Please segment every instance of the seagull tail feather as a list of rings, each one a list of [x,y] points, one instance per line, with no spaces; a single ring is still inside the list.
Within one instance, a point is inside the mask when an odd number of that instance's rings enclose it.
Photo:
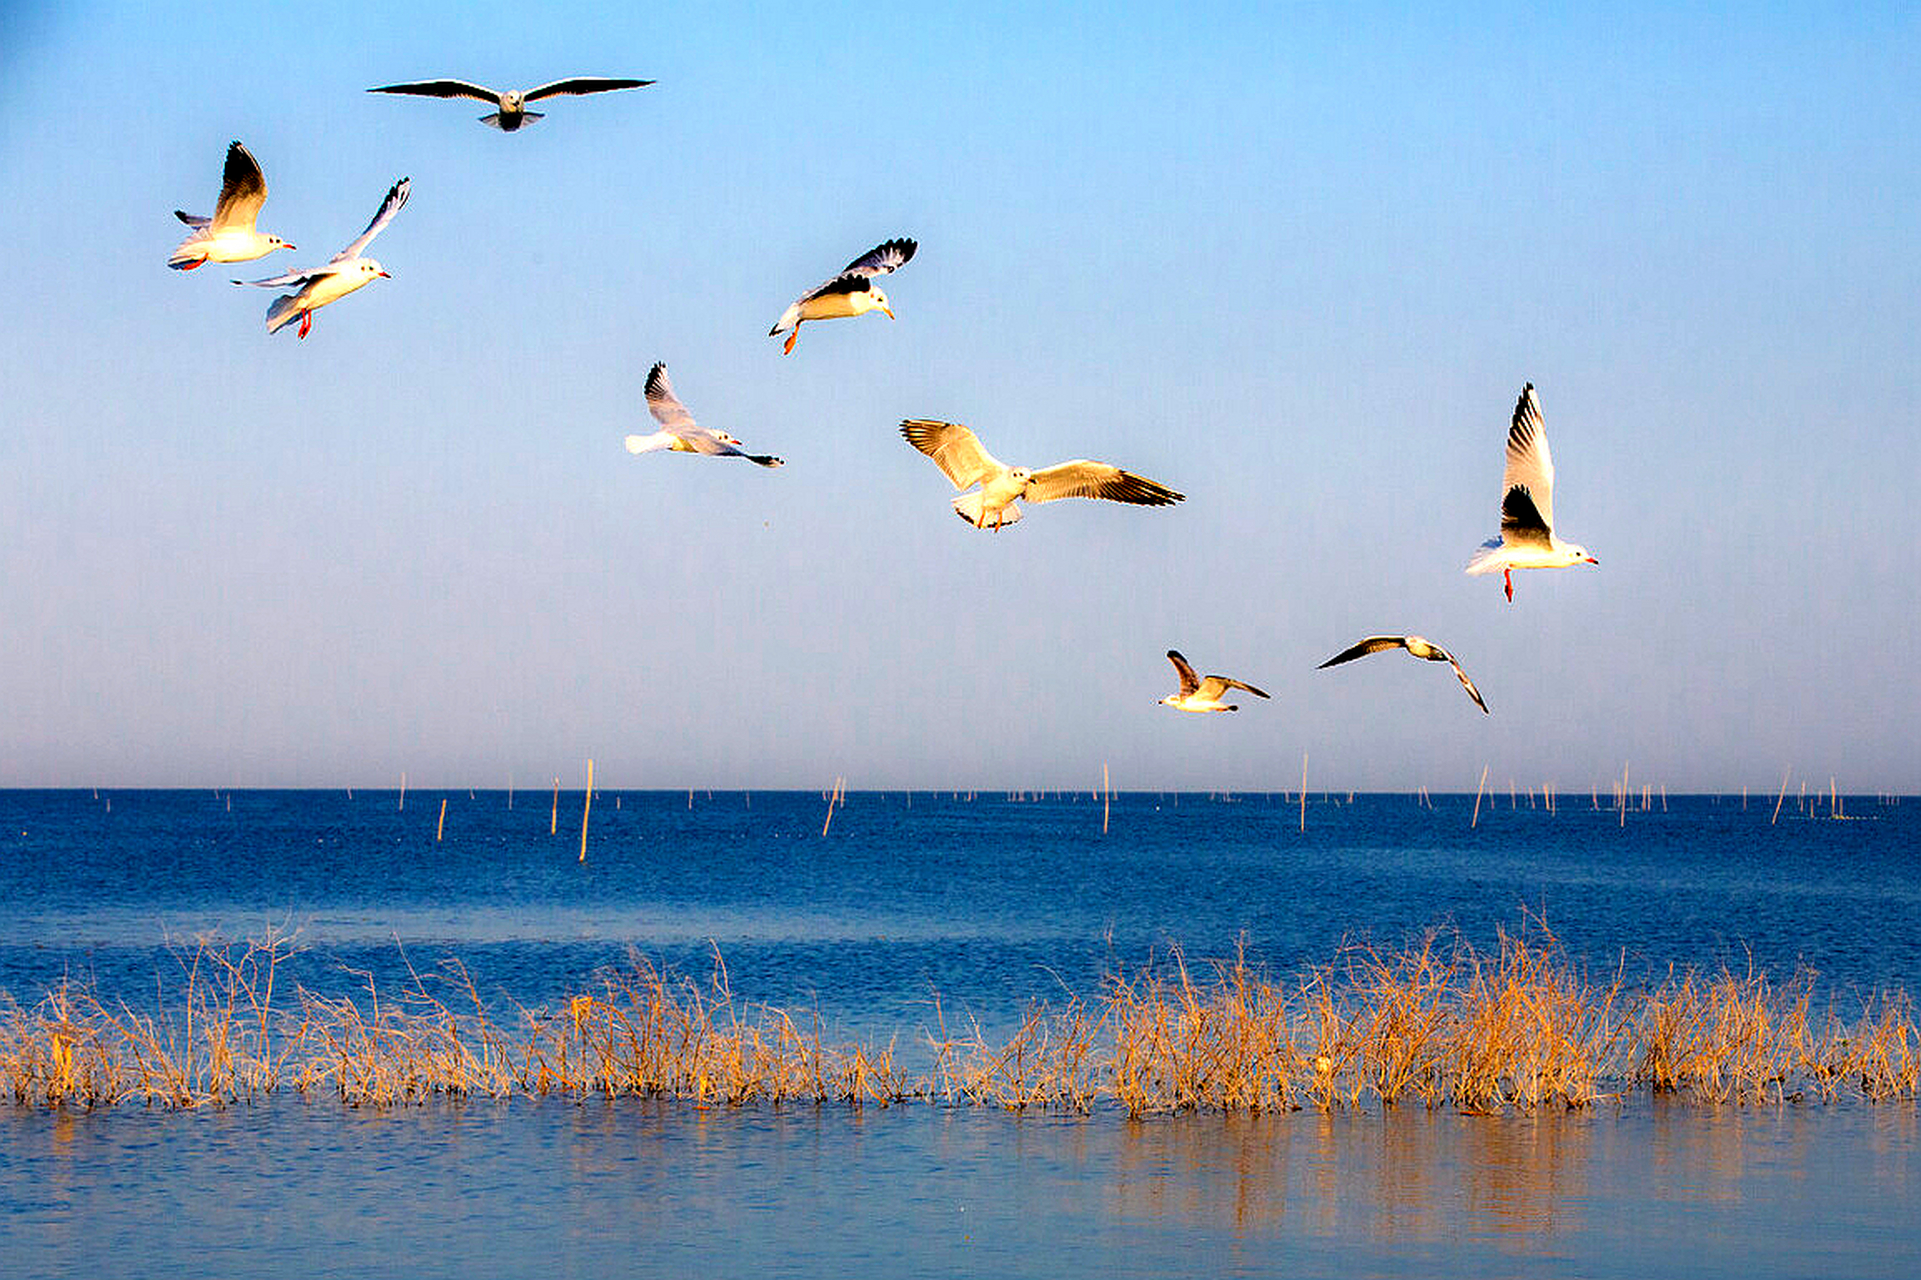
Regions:
[[[1478,549],[1465,568],[1465,573],[1472,575],[1489,573],[1499,571],[1503,566],[1503,559],[1499,554],[1502,543],[1497,539],[1484,544]]]
[[[954,509],[959,516],[977,528],[990,528],[990,522],[983,509],[983,495],[976,491],[960,495],[951,501]],[[994,526],[1004,526],[1018,522],[1022,517],[1022,511],[1017,503],[1010,503],[991,519]]]

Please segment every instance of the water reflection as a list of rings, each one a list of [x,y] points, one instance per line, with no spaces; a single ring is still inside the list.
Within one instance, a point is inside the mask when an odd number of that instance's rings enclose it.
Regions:
[[[198,1114],[0,1112],[0,1258],[9,1274],[97,1276],[130,1258],[193,1258],[201,1275],[256,1274],[299,1258],[303,1275],[626,1274],[945,1275],[1398,1274],[1420,1269],[1493,1275],[1910,1276],[1921,1272],[1921,1191],[1914,1106],[1739,1110],[1653,1104],[1612,1112],[1473,1117],[1411,1109],[1355,1115],[1193,1116],[1130,1122],[1118,1116],[1038,1117],[930,1107],[702,1109],[674,1103],[543,1100],[351,1112],[328,1101],[286,1101]]]

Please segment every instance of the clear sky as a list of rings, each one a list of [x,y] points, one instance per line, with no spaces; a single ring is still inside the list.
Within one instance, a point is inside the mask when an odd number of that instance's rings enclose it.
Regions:
[[[477,785],[579,783],[586,757],[612,787],[1088,787],[1241,789],[1313,786],[1472,790],[1485,764],[1492,784],[1633,785],[1771,790],[1783,775],[1865,791],[1921,791],[1919,396],[1921,389],[1921,16],[1908,5],[1660,6],[1140,5],[258,6],[212,1],[191,6],[109,3],[0,7],[0,182],[11,246],[0,283],[0,785]],[[966,421],[1008,462],[1104,458],[1186,492],[1169,510],[1061,501],[992,536],[954,518],[947,481],[895,434],[903,416]],[[1515,602],[1461,568],[1496,525],[1504,431],[1517,392],[1536,383],[1557,462],[1556,524],[1601,566],[1517,574]],[[301,247],[260,262],[169,272],[176,208],[210,213],[228,141],[254,152],[272,188],[260,224]],[[400,175],[414,198],[371,250],[394,275],[318,313],[310,339],[263,331],[270,293],[226,282],[322,262],[358,233]],[[809,325],[790,358],[765,331],[789,300],[876,242],[905,234],[922,250],[887,286],[898,315]],[[572,74],[649,76],[652,89],[550,102],[548,118],[511,136],[481,127],[481,104],[367,95],[367,86],[443,75],[521,87]],[[655,359],[702,422],[788,459],[786,468],[622,451]],[[1494,711],[1479,715],[1445,669],[1391,654],[1323,673],[1320,660],[1372,631],[1425,633],[1460,655]],[[1229,717],[1171,712],[1167,647],[1274,693]]]

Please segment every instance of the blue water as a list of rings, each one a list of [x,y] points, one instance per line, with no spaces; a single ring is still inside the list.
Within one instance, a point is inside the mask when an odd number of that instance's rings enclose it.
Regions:
[[[696,978],[724,959],[736,999],[818,1010],[835,1038],[894,1038],[911,1052],[938,993],[944,1009],[1004,1028],[1030,1000],[1093,993],[1103,973],[1181,949],[1192,962],[1246,952],[1279,976],[1331,959],[1346,941],[1399,944],[1439,926],[1480,945],[1544,919],[1579,964],[1659,976],[1671,964],[1792,976],[1805,968],[1837,1000],[1891,987],[1921,992],[1921,806],[1844,797],[1845,822],[1759,798],[1674,797],[1625,817],[1564,795],[1556,810],[1472,796],[1311,798],[1305,813],[1282,797],[1116,796],[1105,838],[1098,800],[852,793],[823,838],[824,797],[808,794],[598,793],[580,862],[581,793],[565,793],[550,835],[550,793],[382,792],[0,792],[0,990],[25,1004],[68,975],[136,1005],[179,977],[177,950],[196,936],[296,932],[295,979],[321,991],[387,985],[456,957],[490,994],[531,1006],[565,997],[634,954]],[[1921,1275],[1921,1167],[1913,1103],[1718,1111],[1637,1098],[1620,1110],[1491,1119],[1410,1111],[1238,1118],[1017,1117],[936,1107],[705,1111],[690,1105],[526,1100],[357,1113],[327,1098],[182,1114],[127,1108],[87,1116],[0,1107],[0,1274],[403,1274],[1160,1275],[1164,1274]]]

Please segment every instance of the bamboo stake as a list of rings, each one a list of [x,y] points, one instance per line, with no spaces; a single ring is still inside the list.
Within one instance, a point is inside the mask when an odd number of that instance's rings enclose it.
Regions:
[[[1304,835],[1305,827],[1305,814],[1307,799],[1307,776],[1308,752],[1303,752],[1302,783],[1300,807],[1300,830]]]
[[[550,835],[557,834],[557,801],[559,780],[556,776],[553,780],[553,800],[550,815]]]
[[[584,799],[579,858],[578,861],[584,863],[587,845],[588,822],[593,794],[593,760],[589,757],[587,765],[586,793]]]
[[[1108,764],[1104,762],[1102,787],[1103,801],[1103,835],[1108,834],[1112,794],[1111,790],[1109,768]]]
[[[835,808],[841,796],[841,787],[844,779],[837,776],[835,787],[829,792],[827,810],[821,834],[824,838],[828,833]]]
[[[1471,829],[1478,826],[1478,812],[1489,767],[1484,763],[1484,769],[1477,787],[1473,815],[1471,821]]]
[[[1791,765],[1784,773],[1783,781],[1771,819],[1771,825],[1775,825],[1778,821],[1780,809],[1785,798],[1785,794],[1791,773]]]
[[[1619,800],[1620,806],[1620,826],[1624,829],[1628,794],[1627,790],[1628,770],[1628,762],[1624,761],[1622,780],[1620,786]]]
[[[436,843],[441,842],[444,834],[444,826],[447,804],[447,800],[444,796],[440,804],[436,835]]]
[[[407,773],[403,771],[400,785],[398,805],[398,811],[404,811],[404,805],[407,782]]]

